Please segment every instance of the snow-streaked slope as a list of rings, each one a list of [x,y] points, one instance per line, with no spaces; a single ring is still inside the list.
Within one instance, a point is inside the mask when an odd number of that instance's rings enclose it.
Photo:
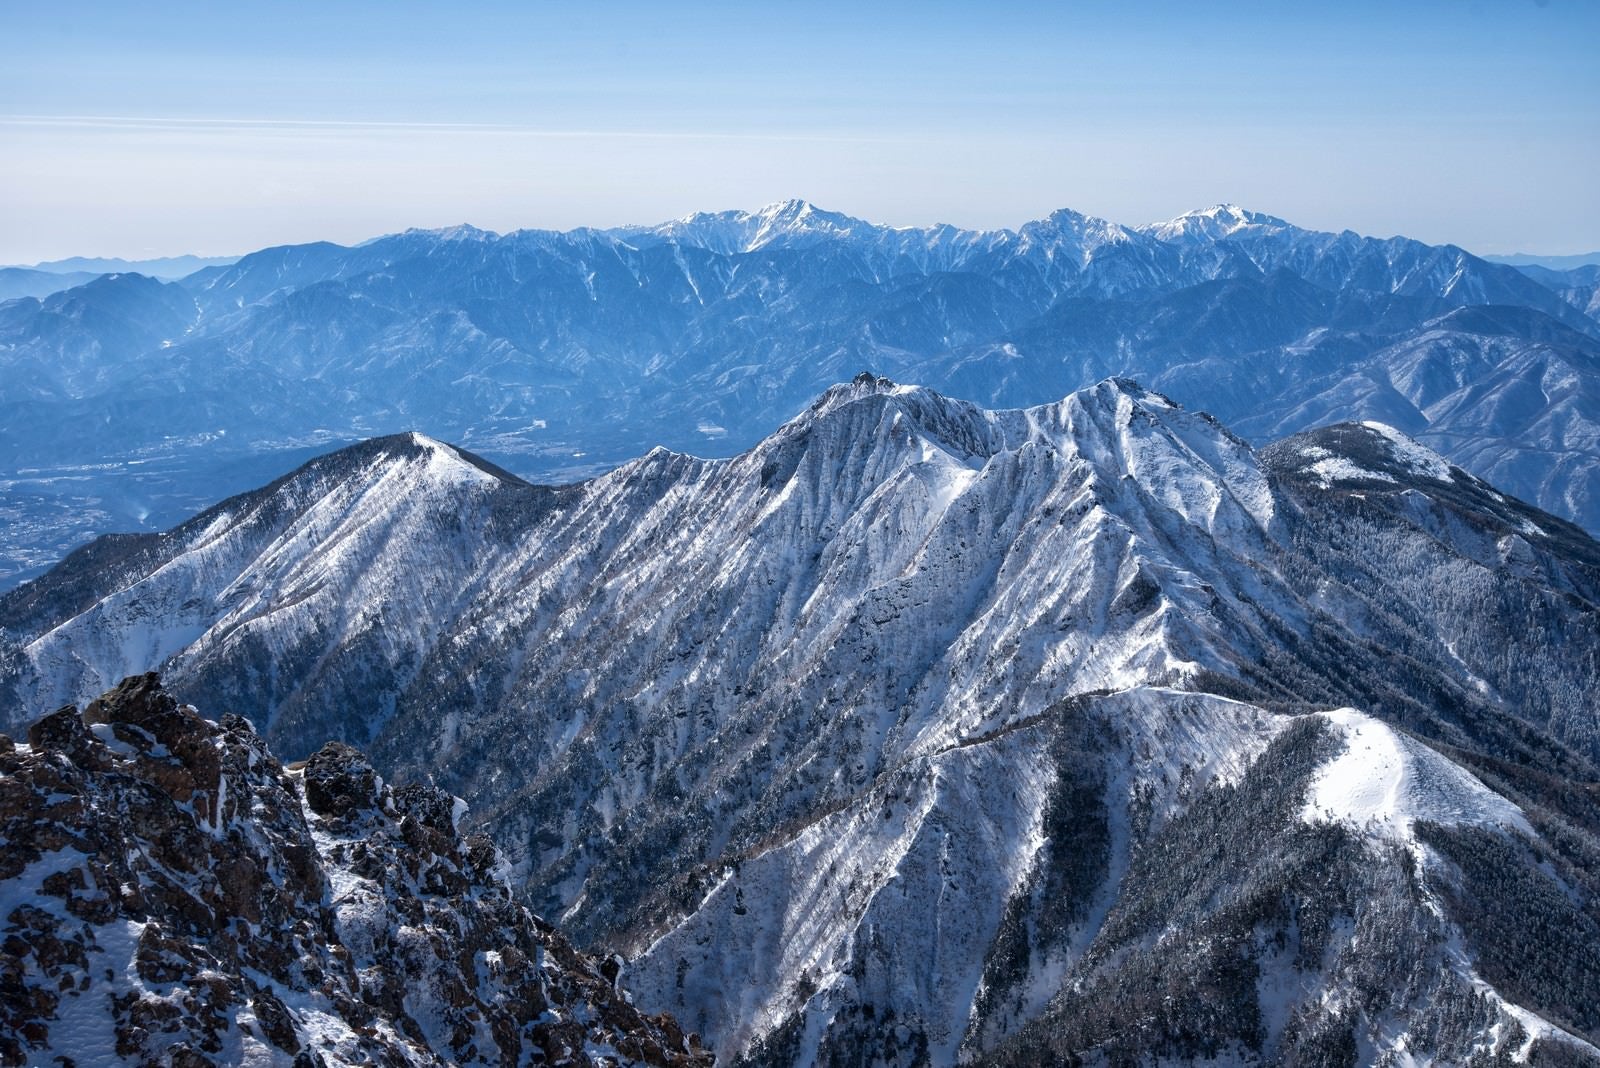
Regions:
[[[1594,977],[1529,996],[1531,986],[1588,955],[1580,945],[1596,928],[1584,893],[1571,889],[1581,870],[1561,863],[1514,806],[1443,756],[1372,717],[1347,709],[1319,715],[1277,718],[1228,776],[1184,775],[1166,820],[1151,826],[1141,815],[1161,788],[1131,790],[1132,848],[1108,872],[1117,892],[1104,916],[1094,916],[1094,935],[1081,945],[1050,911],[1061,892],[1081,891],[1083,837],[1057,821],[1069,844],[1041,850],[1040,872],[1016,894],[985,974],[983,1005],[1025,1006],[1032,979],[1051,947],[1074,946],[1054,958],[1051,998],[1007,1034],[974,1027],[962,1049],[969,1062],[1015,1065],[1065,1062],[1086,1052],[1124,1063],[1295,1063],[1337,1053],[1340,1064],[1462,1064],[1482,1055],[1516,1063],[1593,1059],[1595,1015],[1584,1000]],[[1507,943],[1485,945],[1474,910],[1485,907],[1492,896],[1502,934],[1526,940],[1521,962],[1535,965],[1531,984],[1506,967]],[[1561,946],[1541,933],[1554,912],[1583,933]],[[1497,860],[1465,871],[1458,863],[1463,844]],[[1191,712],[1190,720],[1216,731],[1217,720]],[[1169,716],[1172,696],[1145,709]],[[1094,805],[1079,803],[1076,819],[1093,819]],[[1384,821],[1399,812],[1415,822]]]
[[[669,1007],[689,1024],[712,1029],[725,1056],[797,1018],[814,1041],[863,1004],[892,1005],[896,1016],[925,1032],[932,1063],[953,1063],[962,1043],[1002,913],[1041,862],[1046,814],[1059,777],[1049,742],[1060,710],[1012,729],[950,743],[935,752],[906,760],[853,804],[727,868],[691,915],[654,942],[630,964],[626,980],[644,1002]],[[1161,689],[1137,688],[1095,702],[1110,734],[1109,763],[1122,770],[1107,786],[1106,802],[1113,807],[1114,868],[1124,868],[1129,841],[1128,810],[1136,795],[1163,818],[1186,792],[1238,777],[1284,724],[1280,718],[1248,705]],[[1033,980],[1044,988],[1095,933],[1091,922],[1054,958],[1041,945]],[[925,931],[886,952],[883,932]],[[751,980],[768,975],[805,978],[797,987]]]
[[[384,640],[396,646],[425,639],[437,620],[450,617],[458,590],[442,586],[445,569],[433,570],[407,558],[411,547],[434,540],[441,520],[457,525],[474,512],[473,501],[501,484],[498,478],[464,459],[451,447],[416,434],[374,451],[328,486],[295,486],[288,501],[269,505],[294,510],[289,522],[262,530],[253,513],[260,503],[245,502],[213,512],[199,528],[185,532],[183,552],[98,602],[93,610],[50,629],[25,647],[23,654],[52,685],[36,698],[55,706],[110,687],[116,681],[179,656],[202,660],[214,646],[243,631],[261,638],[276,656],[292,649],[308,616],[337,643],[359,633],[387,603],[405,603],[414,634],[387,627]]]
[[[308,752],[331,735],[368,744],[386,770],[443,783],[498,832],[534,902],[588,942],[625,947],[642,988],[673,1005],[723,1053],[784,1047],[782,1062],[842,1056],[895,1010],[908,1044],[883,1062],[1001,1047],[1052,1009],[1069,974],[1106,977],[1157,901],[1124,878],[1148,863],[1145,845],[1190,833],[1196,810],[1247,786],[1290,727],[1274,712],[1352,706],[1469,758],[1590,775],[1600,744],[1587,698],[1596,683],[1600,551],[1576,530],[1437,465],[1387,430],[1350,426],[1258,454],[1214,420],[1122,379],[1035,408],[997,412],[866,374],[829,390],[752,451],[721,461],[656,450],[593,481],[555,491],[530,487],[440,443],[403,436],[347,450],[116,558],[92,552],[0,602],[6,633],[3,682],[12,707],[58,703],[146,654],[184,696],[249,714],[285,752]],[[1261,816],[1261,861],[1319,831],[1299,818],[1303,797]],[[1540,836],[1538,805],[1517,801]],[[1384,476],[1350,481],[1343,466]]]

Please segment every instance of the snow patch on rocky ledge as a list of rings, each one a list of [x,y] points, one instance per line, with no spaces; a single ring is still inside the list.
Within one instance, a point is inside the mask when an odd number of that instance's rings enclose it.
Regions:
[[[1303,451],[1306,457],[1315,461],[1307,469],[1318,478],[1323,488],[1331,488],[1337,481],[1372,481],[1396,483],[1396,479],[1387,474],[1363,468],[1345,457],[1336,455],[1328,450],[1315,446],[1309,446]]]

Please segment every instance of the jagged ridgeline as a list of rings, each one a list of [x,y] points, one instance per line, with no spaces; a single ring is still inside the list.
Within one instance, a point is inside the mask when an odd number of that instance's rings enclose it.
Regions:
[[[165,534],[100,541],[0,600],[3,707],[44,711],[158,666],[178,699],[246,715],[286,758],[307,757],[330,739],[362,747],[392,782],[430,782],[473,803],[470,817],[505,848],[514,885],[582,947],[626,957],[622,981],[643,1011],[669,1011],[728,1063],[934,1065],[968,1062],[1586,1063],[1600,1037],[1600,722],[1600,547],[1580,529],[1504,494],[1384,423],[1343,423],[1255,449],[1212,418],[1120,378],[1035,408],[995,411],[866,374],[829,390],[756,448],[724,461],[657,450],[592,481],[560,488],[532,487],[461,450],[415,434],[374,440],[324,458]]]
[[[514,899],[504,881],[502,858],[489,839],[462,830],[463,802],[423,784],[389,788],[359,752],[336,742],[286,769],[240,716],[211,722],[171,698],[149,674],[129,679],[82,710],[66,707],[31,725],[22,744],[0,735],[0,921],[0,1062],[7,1064],[292,1064],[299,1068],[353,1064],[430,1065],[586,1064],[709,1065],[711,1058],[667,1016],[643,1016],[616,985],[617,964],[583,954]]]
[[[1225,205],[1134,228],[1064,210],[1012,230],[884,227],[792,200],[760,211],[699,214],[653,227],[497,234],[466,227],[390,235],[349,248],[323,243],[265,249],[167,284],[127,271],[0,309],[0,474],[0,588],[38,572],[99,532],[161,529],[226,496],[261,484],[334,445],[420,427],[540,481],[567,481],[604,471],[657,445],[726,456],[755,444],[823,389],[867,366],[996,408],[1043,404],[1109,376],[1129,376],[1218,417],[1256,444],[1323,424],[1376,419],[1411,433],[1482,478],[1553,513],[1600,532],[1600,290],[1593,271],[1529,271],[1487,262],[1455,247],[1303,229],[1271,216]]]

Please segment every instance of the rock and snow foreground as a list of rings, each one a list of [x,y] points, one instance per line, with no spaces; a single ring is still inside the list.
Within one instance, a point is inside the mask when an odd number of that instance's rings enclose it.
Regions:
[[[82,711],[66,707],[33,724],[22,744],[0,735],[0,1062],[7,1064],[334,1065],[709,1064],[711,1059],[668,1018],[643,1016],[615,984],[616,963],[585,956],[514,900],[499,871],[502,860],[489,839],[460,831],[461,802],[426,785],[388,788],[358,751],[334,743],[298,766],[282,767],[247,721],[232,715],[213,723],[171,699],[153,675],[129,679]]]
[[[248,715],[281,753],[307,755],[330,737],[362,746],[395,781],[431,781],[461,796],[508,851],[514,881],[583,945],[621,951],[640,1008],[671,1011],[729,1062],[888,1064],[1218,1058],[1323,1064],[1580,1058],[1600,1033],[1600,739],[1600,548],[1578,529],[1501,494],[1388,427],[1344,423],[1255,451],[1212,419],[1115,379],[1035,409],[992,411],[867,375],[832,389],[751,452],[715,462],[658,450],[591,482],[555,489],[529,486],[461,451],[417,435],[375,440],[329,456],[163,535],[102,540],[0,601],[0,698],[11,709],[85,700],[125,674],[158,668],[182,700]]]

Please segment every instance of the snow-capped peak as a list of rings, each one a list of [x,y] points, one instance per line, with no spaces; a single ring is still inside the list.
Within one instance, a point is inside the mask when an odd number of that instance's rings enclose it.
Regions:
[[[1191,239],[1220,240],[1250,228],[1282,229],[1290,225],[1280,218],[1244,209],[1233,203],[1224,203],[1207,208],[1187,212],[1167,221],[1138,228],[1140,232],[1164,241]]]
[[[919,387],[900,385],[885,377],[876,375],[869,371],[863,371],[848,382],[837,383],[821,393],[808,409],[811,413],[821,414],[834,409],[841,405],[860,398],[882,394],[887,395],[912,390]]]
[[[792,198],[770,204],[755,211],[698,212],[655,226],[626,227],[612,232],[628,240],[640,238],[681,242],[723,254],[748,253],[762,248],[876,233],[882,229],[857,218],[821,209],[802,199]]]
[[[754,214],[758,217],[765,219],[781,219],[797,221],[813,214],[822,214],[813,204],[801,198],[791,198],[765,206]]]
[[[421,449],[431,457],[437,457],[456,462],[469,463],[455,447],[418,431],[411,431],[406,436],[414,446]]]
[[[1287,469],[1309,477],[1325,488],[1363,484],[1363,490],[1388,488],[1399,489],[1413,485],[1419,478],[1436,482],[1459,483],[1459,472],[1442,456],[1389,424],[1371,420],[1360,423],[1343,423],[1325,427],[1286,440],[1269,449]]]
[[[752,251],[798,235],[838,237],[874,229],[870,224],[843,214],[825,211],[802,199],[789,199],[765,207],[749,217],[754,226],[754,231],[746,242],[746,251]]]
[[[1162,395],[1125,378],[1109,378],[1055,402],[1026,409],[991,411],[923,387],[902,385],[866,372],[831,388],[779,433],[778,439],[793,439],[825,423],[834,429],[828,439],[851,438],[856,445],[836,444],[843,452],[865,444],[864,437],[880,434],[886,426],[907,432],[965,463],[985,463],[1003,454],[1039,448],[1070,464],[1086,464],[1105,485],[1121,485],[1125,478],[1135,480],[1165,508],[1217,536],[1226,531],[1251,539],[1273,528],[1275,512],[1271,490],[1248,445],[1204,414],[1186,411]]]
[[[1193,216],[1214,219],[1220,224],[1232,227],[1242,226],[1250,222],[1253,214],[1233,203],[1224,203],[1203,209],[1198,209],[1186,214]]]
[[[501,235],[495,231],[483,229],[464,223],[452,226],[428,229],[422,228],[414,228],[404,231],[406,235],[429,236],[441,241],[454,242],[488,242],[498,240]]]
[[[1103,245],[1124,243],[1132,239],[1133,235],[1127,228],[1102,218],[1063,208],[1053,212],[1044,220],[1025,224],[1019,232],[1025,243],[1036,244],[1055,249],[1070,249],[1085,259],[1097,248]]]

